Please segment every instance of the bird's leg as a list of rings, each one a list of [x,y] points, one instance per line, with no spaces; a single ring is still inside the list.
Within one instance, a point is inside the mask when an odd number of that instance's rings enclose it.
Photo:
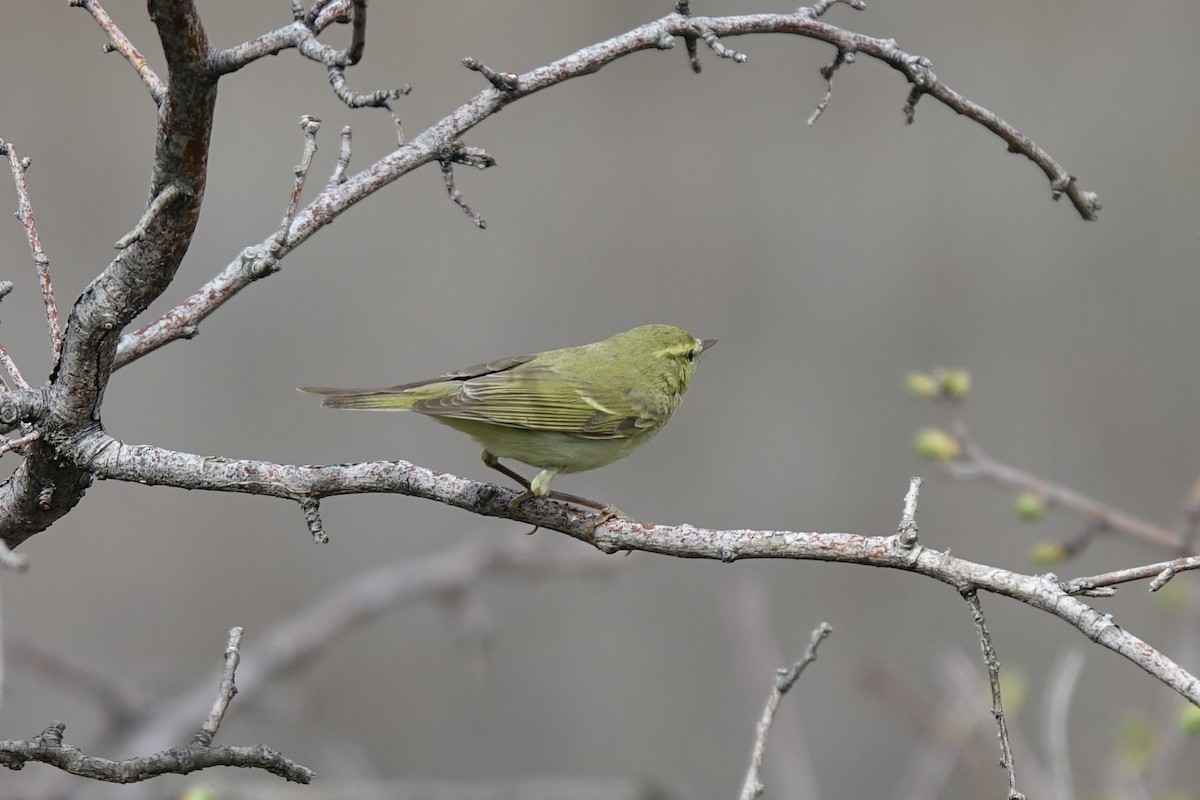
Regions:
[[[501,463],[495,455],[488,451],[484,450],[481,457],[484,463],[489,467],[498,471],[517,482],[527,490],[518,500],[522,501],[533,494],[530,491],[530,482],[522,476]]]
[[[520,484],[525,490],[510,502],[510,512],[515,514],[521,503],[532,497],[544,497],[598,510],[600,514],[596,522],[591,525],[590,532],[612,519],[626,519],[625,515],[613,505],[566,493],[550,490],[549,483],[559,470],[552,468],[543,469],[534,479],[532,483],[519,474],[499,462],[498,457],[489,451],[484,450],[481,457],[485,465],[498,471]]]

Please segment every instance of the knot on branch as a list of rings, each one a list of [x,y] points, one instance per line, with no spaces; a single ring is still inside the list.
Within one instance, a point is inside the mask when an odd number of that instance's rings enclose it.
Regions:
[[[14,426],[21,422],[37,419],[46,411],[46,399],[42,389],[25,389],[3,392],[0,396],[0,425],[9,426]]]

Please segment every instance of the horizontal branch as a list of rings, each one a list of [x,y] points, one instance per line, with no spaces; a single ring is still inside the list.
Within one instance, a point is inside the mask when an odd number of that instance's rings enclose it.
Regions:
[[[310,783],[315,773],[263,745],[246,747],[230,746],[209,747],[196,745],[170,748],[147,756],[120,760],[111,760],[88,755],[62,741],[65,724],[56,722],[34,739],[0,741],[0,765],[19,770],[28,762],[46,763],[71,774],[101,781],[124,784],[139,782],[166,774],[182,775],[216,766],[225,766],[260,769],[298,783]]]
[[[672,526],[614,519],[593,530],[598,516],[565,504],[536,498],[525,501],[514,514],[508,506],[518,493],[495,485],[463,479],[403,461],[383,461],[333,465],[286,465],[262,461],[221,459],[120,442],[98,430],[80,440],[78,450],[88,469],[100,478],[183,488],[256,494],[301,502],[344,494],[387,493],[427,498],[485,516],[505,518],[562,532],[607,553],[637,550],[679,557],[732,561],[763,558],[831,561],[911,571],[947,583],[959,591],[978,589],[1010,597],[1063,619],[1092,640],[1120,654],[1200,706],[1200,681],[1173,661],[1112,621],[1111,616],[1100,612],[1065,591],[1053,575],[1025,575],[957,558],[917,544],[914,537],[783,531],[705,529],[687,525]]]

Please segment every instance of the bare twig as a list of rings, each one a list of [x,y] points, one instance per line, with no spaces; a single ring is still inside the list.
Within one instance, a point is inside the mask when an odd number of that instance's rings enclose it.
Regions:
[[[237,693],[235,675],[240,659],[240,648],[243,628],[236,626],[230,629],[228,641],[225,652],[225,665],[217,697],[209,714],[203,725],[193,738],[193,745],[207,747],[211,745],[233,698]]]
[[[237,690],[234,682],[243,628],[235,627],[230,630],[225,657],[225,665],[217,697],[205,721],[188,746],[171,748],[140,757],[114,761],[87,755],[63,742],[64,723],[56,721],[33,740],[0,741],[0,765],[16,770],[31,761],[49,764],[67,773],[97,780],[124,784],[138,782],[165,774],[185,774],[215,766],[231,766],[264,770],[294,782],[309,784],[315,772],[262,745],[250,747],[212,746],[212,741]]]
[[[833,61],[821,68],[821,74],[827,82],[827,88],[822,98],[807,121],[808,126],[813,126],[828,106],[831,99],[833,89],[832,84],[833,76],[842,64],[854,63],[855,57],[853,53],[839,48]]]
[[[169,183],[152,200],[143,215],[134,228],[123,236],[113,246],[118,250],[127,248],[135,242],[139,242],[167,207],[186,196],[189,190],[177,183]]]
[[[1008,776],[1008,800],[1025,800],[1024,795],[1016,790],[1015,768],[1001,696],[999,663],[976,590],[968,589],[961,593],[971,609],[990,682],[992,699],[992,713],[997,725],[1002,754],[1001,765],[1006,769]]]
[[[301,501],[300,505],[309,531],[314,541],[319,544],[324,544],[328,543],[329,539],[324,529],[323,523],[320,514],[320,505],[318,500],[314,499],[306,499]]]
[[[150,67],[140,52],[117,26],[97,0],[71,0],[69,5],[82,8],[89,12],[109,37],[110,41],[107,47],[113,51],[119,52],[134,68],[156,104],[160,104],[166,93],[166,87]]]
[[[52,363],[57,363],[61,353],[63,336],[51,278],[49,272],[49,258],[43,251],[29,195],[26,174],[29,163],[27,159],[19,159],[12,144],[0,140],[0,154],[7,154],[18,196],[18,207],[17,216],[25,229],[43,299],[47,320],[49,338],[52,351]]]
[[[0,741],[0,765],[16,770],[31,762],[46,763],[70,774],[101,781],[125,784],[139,782],[166,774],[184,775],[211,767],[226,766],[260,769],[294,782],[308,784],[315,773],[263,745],[248,747],[205,747],[193,746],[172,748],[141,757],[115,761],[88,755],[63,742],[64,723],[56,721],[34,739]]]
[[[689,58],[689,62],[693,72],[699,74],[702,70],[702,64],[699,59],[697,42],[698,36],[686,34],[682,37],[684,38],[686,50]],[[677,0],[674,12],[684,17],[691,17],[690,4],[690,0]]]
[[[910,480],[909,488],[905,498],[901,521],[898,527],[898,539],[902,546],[911,548],[918,543],[918,526],[916,520],[916,514],[922,478],[914,476]]]
[[[342,128],[340,140],[339,156],[327,185],[329,189],[335,188],[345,181],[345,173],[348,168],[351,157],[352,129],[347,125]]]
[[[14,451],[19,451],[29,444],[41,438],[41,433],[35,429],[31,429],[23,435],[17,438],[9,440],[0,438],[0,455]]]
[[[766,741],[776,714],[784,696],[794,685],[805,668],[816,659],[818,646],[832,631],[832,627],[823,621],[811,634],[810,641],[803,658],[787,668],[779,668],[772,689],[758,725],[750,763],[740,796],[742,800],[754,800],[762,795],[765,788],[760,779],[761,766],[765,752]]]
[[[476,226],[485,230],[488,222],[469,205],[455,183],[452,164],[458,163],[485,169],[496,164],[495,159],[479,148],[466,147],[461,141],[455,141],[445,148],[440,159],[442,173],[449,198],[465,212]]]
[[[471,57],[465,57],[460,61],[467,69],[478,72],[484,76],[492,85],[495,89],[501,92],[513,92],[520,88],[519,77],[516,73],[509,72],[501,73]]]
[[[0,365],[2,365],[10,377],[15,388],[27,390],[31,388],[27,381],[23,378],[22,374],[9,354],[2,344],[0,344]]]
[[[1062,583],[1063,590],[1069,594],[1093,593],[1097,589],[1114,586],[1123,583],[1153,578],[1149,586],[1150,591],[1158,591],[1178,573],[1200,568],[1200,555],[1118,570],[1093,576],[1076,578]]]
[[[762,578],[747,571],[733,576],[734,585],[731,599],[723,605],[728,613],[728,637],[733,641],[733,652],[738,661],[738,673],[747,690],[759,693],[761,676],[773,673],[779,664],[786,663],[773,624],[768,588]],[[770,735],[773,749],[787,756],[764,761],[760,780],[771,787],[773,796],[804,798],[810,800],[822,800],[813,751],[807,742],[806,729],[793,705],[775,716]]]
[[[301,159],[294,170],[295,179],[291,196],[283,220],[275,236],[276,250],[282,250],[287,244],[288,236],[305,182],[317,149],[317,136],[322,122],[319,118],[309,115],[304,115],[299,122],[304,135],[304,143]]]
[[[954,661],[946,660],[940,667],[950,675],[938,682],[938,692],[936,698],[926,699],[906,679],[883,663],[870,664],[864,671],[858,683],[866,693],[884,707],[890,708],[916,733],[921,749],[912,755],[913,764],[905,770],[909,777],[904,783],[904,791],[897,791],[897,800],[922,800],[938,796],[934,791],[949,778],[948,772],[956,765],[964,766],[971,780],[983,787],[991,786],[994,779],[994,761],[983,757],[964,733],[974,731],[978,720],[987,718],[978,716],[979,693],[976,682],[964,687],[962,681],[953,679],[959,672]]]

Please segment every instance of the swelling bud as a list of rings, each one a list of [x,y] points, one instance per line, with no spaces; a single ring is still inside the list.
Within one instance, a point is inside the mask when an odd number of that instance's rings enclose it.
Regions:
[[[956,459],[961,453],[961,447],[955,439],[943,430],[935,428],[928,428],[920,431],[914,436],[914,446],[919,455],[925,458],[936,461],[946,461]]]

